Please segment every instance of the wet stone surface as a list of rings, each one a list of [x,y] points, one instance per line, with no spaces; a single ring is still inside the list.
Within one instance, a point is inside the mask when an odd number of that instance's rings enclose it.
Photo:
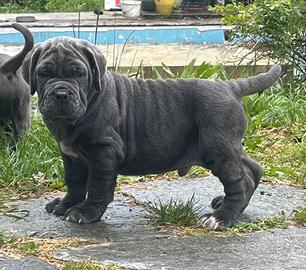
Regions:
[[[27,217],[18,220],[14,218],[6,216],[0,216],[0,231],[10,234],[21,236],[50,238],[65,237],[78,237],[86,239],[93,239],[111,241],[115,241],[126,240],[132,238],[143,239],[157,235],[156,231],[145,224],[144,211],[141,207],[133,205],[130,199],[126,198],[119,194],[115,198],[115,199],[109,206],[101,222],[90,224],[85,224],[81,225],[68,222],[61,219],[61,218],[47,213],[44,208],[46,203],[53,199],[64,195],[64,193],[59,193],[54,196],[50,196],[32,200],[23,204],[16,205],[19,209],[30,211]],[[169,237],[169,233],[165,233],[165,237]],[[163,236],[158,233],[158,235]]]
[[[27,202],[20,202],[14,206],[18,209],[29,211],[29,215],[21,219],[5,216],[0,216],[0,229],[3,233],[24,236],[49,238],[66,237],[77,237],[97,240],[98,244],[66,250],[60,250],[55,253],[55,257],[62,260],[82,260],[86,258],[90,258],[104,264],[112,263],[133,269],[276,269],[302,269],[306,264],[306,230],[294,226],[287,229],[277,229],[270,232],[259,232],[238,237],[223,237],[209,236],[200,238],[194,237],[179,238],[175,237],[175,232],[161,232],[146,224],[145,212],[142,206],[143,203],[158,201],[166,202],[171,198],[186,201],[194,194],[195,199],[204,212],[212,211],[209,206],[211,201],[214,197],[222,194],[223,189],[221,183],[215,177],[206,177],[208,178],[152,181],[121,186],[122,193],[116,194],[114,202],[110,204],[100,223],[85,225],[72,224],[47,213],[44,209],[45,204],[56,197],[64,195],[62,193],[31,200]],[[304,193],[302,189],[286,186],[274,186],[261,183],[241,218],[253,221],[260,219],[270,218],[282,212],[289,216],[296,207],[305,206]],[[28,268],[17,268],[22,270]]]
[[[0,269],[3,270],[32,270],[37,269],[37,270],[41,269],[46,270],[55,270],[56,268],[57,267],[48,264],[41,260],[34,257],[30,257],[18,259],[13,258],[0,253]]]
[[[186,201],[194,195],[194,199],[203,210],[204,213],[211,212],[210,204],[212,199],[219,195],[223,195],[223,186],[217,178],[213,177],[208,177],[204,178],[200,178],[183,180],[155,181],[147,182],[126,186],[123,190],[134,197],[139,202],[155,202],[157,201],[166,202],[171,199]],[[260,184],[253,196],[248,206],[240,219],[245,219],[253,221],[260,219],[270,218],[283,212],[289,216],[294,209],[305,205],[303,190],[296,188],[282,185],[274,186],[266,184]]]
[[[260,232],[240,237],[215,237],[211,236],[198,238],[194,237],[188,237],[181,239],[152,239],[149,241],[140,241],[118,242],[73,249],[68,251],[58,251],[55,255],[56,258],[67,260],[78,260],[89,258],[105,264],[114,264],[133,269],[144,269],[151,270],[164,269],[183,270],[187,269],[194,270],[222,270],[226,269],[235,270],[259,270],[268,269],[272,270],[299,269],[305,269],[306,257],[306,230],[293,227],[285,230],[280,230],[276,229],[274,233],[268,232]]]

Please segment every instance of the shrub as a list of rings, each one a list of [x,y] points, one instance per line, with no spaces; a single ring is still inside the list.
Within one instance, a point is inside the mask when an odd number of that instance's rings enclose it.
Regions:
[[[306,2],[298,0],[255,0],[253,4],[249,5],[240,5],[232,4],[225,6],[220,6],[216,7],[217,11],[222,13],[223,17],[223,22],[227,25],[234,25],[229,37],[231,41],[237,41],[242,46],[247,45],[252,47],[254,51],[260,52],[257,59],[268,57],[276,60],[282,63],[289,63],[293,65],[305,80],[306,74]]]
[[[85,0],[87,1],[81,0],[48,0],[48,2],[46,6],[47,11],[51,12],[56,11],[88,11],[96,9],[100,10],[102,7],[102,1],[94,0]]]
[[[0,0],[0,5],[1,7],[0,11],[13,12],[31,12],[35,11],[46,12],[46,11],[50,12],[67,11],[91,11],[95,9],[102,9],[103,1],[99,0],[12,0],[8,1]]]

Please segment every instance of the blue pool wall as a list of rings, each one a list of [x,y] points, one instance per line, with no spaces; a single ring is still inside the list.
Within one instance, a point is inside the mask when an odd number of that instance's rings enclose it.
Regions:
[[[141,29],[120,29],[119,28],[106,30],[98,31],[97,36],[97,44],[101,45],[122,44],[142,44],[146,45],[163,44],[220,44],[225,42],[224,33],[224,29],[214,29],[201,31],[196,28],[169,28],[149,29],[145,28]],[[36,43],[37,42],[42,42],[48,39],[60,36],[68,36],[87,40],[93,44],[95,41],[95,30],[80,30],[79,37],[78,36],[77,27],[75,30],[51,31],[32,31]],[[23,45],[24,41],[23,37],[20,33],[14,32],[10,33],[0,33],[0,44]]]

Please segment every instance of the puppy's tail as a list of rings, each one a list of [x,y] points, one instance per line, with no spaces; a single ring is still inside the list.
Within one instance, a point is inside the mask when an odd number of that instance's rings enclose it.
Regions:
[[[266,89],[274,85],[276,81],[277,81],[281,74],[281,66],[279,65],[273,65],[268,72],[259,74],[259,75],[241,79],[233,80],[226,81],[226,82],[229,86],[237,98],[239,99],[245,96],[263,92]]]

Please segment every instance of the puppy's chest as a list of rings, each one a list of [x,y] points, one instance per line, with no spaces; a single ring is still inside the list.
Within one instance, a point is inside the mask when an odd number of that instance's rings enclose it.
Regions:
[[[81,158],[81,155],[79,151],[74,148],[70,145],[65,145],[63,141],[62,140],[59,144],[61,150],[65,155],[79,159]]]

